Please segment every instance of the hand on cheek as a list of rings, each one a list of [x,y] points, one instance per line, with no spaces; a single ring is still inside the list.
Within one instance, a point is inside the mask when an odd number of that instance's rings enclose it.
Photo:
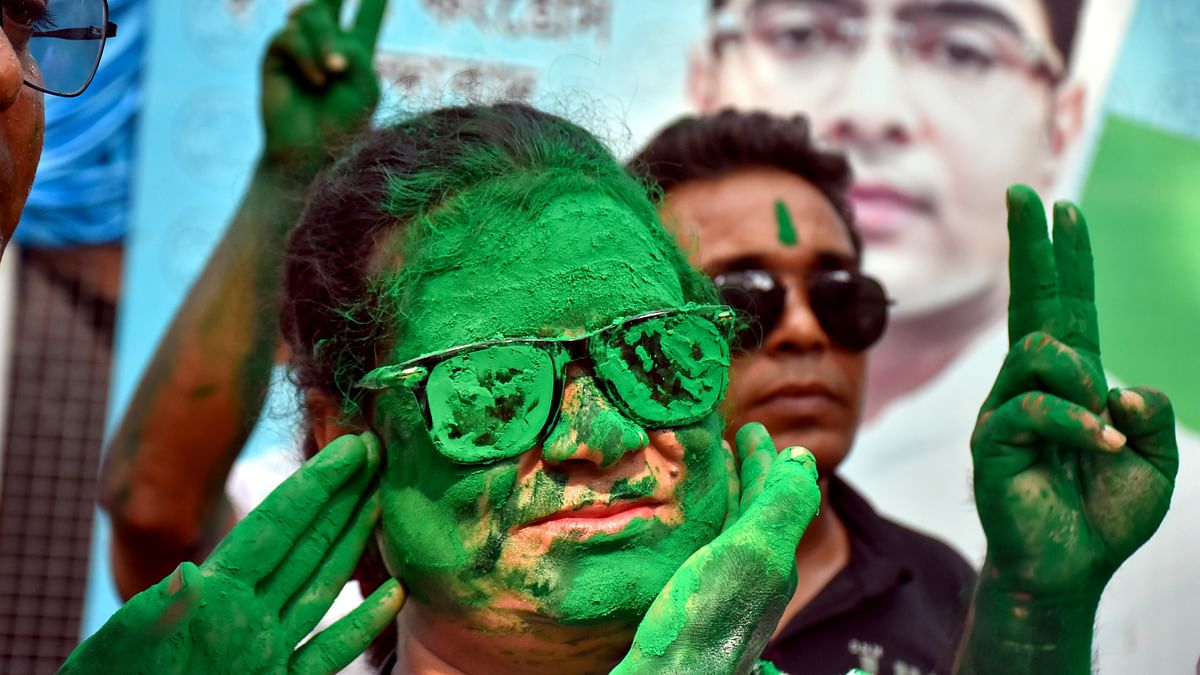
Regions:
[[[815,460],[804,448],[790,448],[778,453],[764,427],[751,423],[738,432],[737,442],[741,468],[737,518],[722,534],[692,555],[667,583],[639,626],[632,650],[614,672],[627,673],[688,672],[746,672],[759,657],[795,589],[794,551],[809,522],[816,514],[820,501]]]

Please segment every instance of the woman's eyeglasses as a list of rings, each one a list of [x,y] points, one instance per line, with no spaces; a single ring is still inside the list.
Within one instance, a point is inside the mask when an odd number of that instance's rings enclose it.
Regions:
[[[116,36],[117,25],[109,21],[107,0],[37,0],[0,0],[0,25],[16,48],[26,48],[37,64],[38,76],[25,79],[25,84],[37,90],[54,95],[68,97],[78,96],[88,87],[96,73],[107,38]]]
[[[812,271],[806,278],[807,296],[813,312],[824,331],[833,342],[850,351],[861,351],[873,345],[882,335],[886,327],[890,302],[878,281],[857,271],[839,269]],[[743,327],[735,341],[735,348],[742,350],[756,350],[778,325],[786,308],[787,288],[769,271],[753,269],[726,272],[712,277],[723,302],[741,313],[751,321]]]
[[[355,385],[373,391],[404,385],[414,392],[435,447],[450,460],[465,464],[489,462],[515,457],[543,442],[559,418],[568,364],[589,365],[604,396],[622,415],[649,429],[678,427],[696,423],[714,412],[724,395],[728,380],[729,342],[737,318],[733,309],[717,306],[697,306],[674,310],[662,310],[619,321],[581,337],[544,339],[514,338],[467,345],[372,370]]]

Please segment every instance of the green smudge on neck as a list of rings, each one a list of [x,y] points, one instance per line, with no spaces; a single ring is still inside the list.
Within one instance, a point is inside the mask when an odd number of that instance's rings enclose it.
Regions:
[[[777,199],[774,204],[776,217],[778,225],[778,238],[780,243],[786,246],[794,246],[798,244],[798,237],[788,209],[783,200]]]

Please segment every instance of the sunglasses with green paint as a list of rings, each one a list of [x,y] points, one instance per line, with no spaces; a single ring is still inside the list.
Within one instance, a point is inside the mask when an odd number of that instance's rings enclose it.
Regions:
[[[693,306],[652,312],[620,320],[583,336],[566,338],[510,338],[464,345],[369,371],[355,386],[372,391],[404,386],[413,392],[435,447],[451,461],[467,464],[492,462],[517,456],[543,442],[558,421],[569,364],[590,366],[602,394],[623,416],[649,429],[680,427],[699,422],[717,409],[727,387],[731,339],[737,319],[736,312],[725,306]]]

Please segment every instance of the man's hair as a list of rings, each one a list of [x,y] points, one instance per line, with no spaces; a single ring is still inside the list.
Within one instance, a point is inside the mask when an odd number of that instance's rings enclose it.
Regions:
[[[1072,54],[1077,36],[1082,8],[1085,0],[1041,0],[1041,4],[1046,14],[1049,23],[1051,36],[1054,45],[1059,51],[1065,65],[1069,67],[1072,61]]]
[[[815,145],[807,118],[801,115],[785,118],[758,111],[752,112],[725,109],[712,115],[683,117],[659,132],[628,164],[631,171],[645,181],[668,193],[679,185],[692,181],[719,178],[741,170],[760,168],[774,168],[796,175],[813,185],[828,201],[846,226],[857,257],[861,257],[862,241],[854,223],[853,210],[846,193],[852,182],[851,166],[842,154],[821,149]]]
[[[1078,31],[1080,18],[1084,0],[1039,0],[1048,20],[1052,42],[1061,55],[1064,64],[1069,67],[1072,61],[1072,54]],[[729,0],[711,0],[711,11],[716,12],[729,4]]]

